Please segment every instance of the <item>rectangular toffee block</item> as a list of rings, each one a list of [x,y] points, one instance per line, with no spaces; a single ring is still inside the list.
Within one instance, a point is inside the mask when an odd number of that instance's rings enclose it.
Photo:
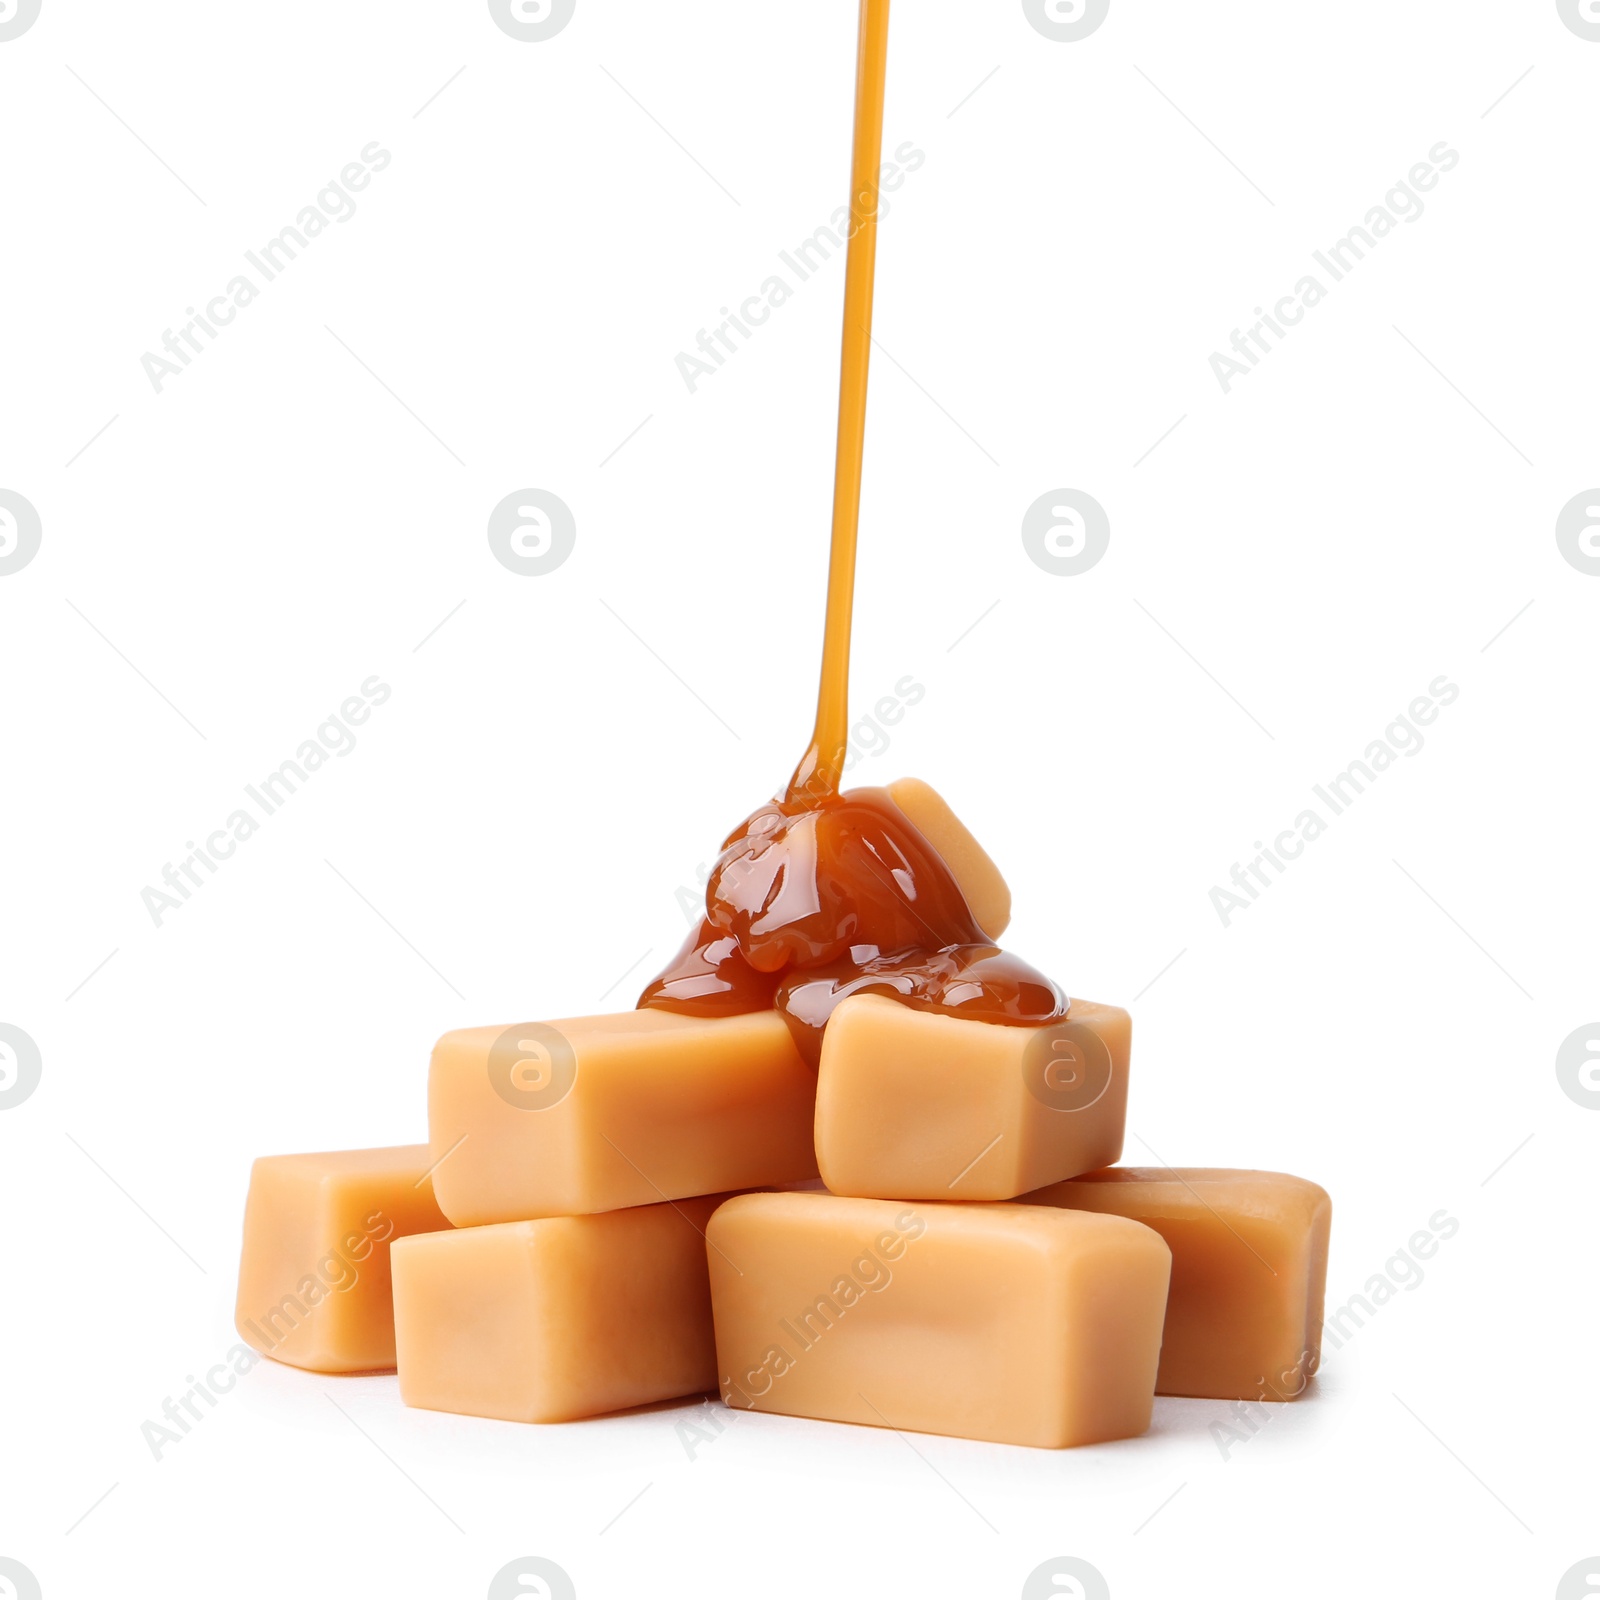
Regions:
[[[409,1406],[522,1422],[560,1422],[715,1389],[716,1375],[704,1228],[722,1195],[595,1214],[491,1225],[407,1238],[393,1252],[400,1396]]]
[[[886,792],[912,824],[934,848],[956,880],[983,933],[989,938],[998,941],[1010,922],[1011,892],[995,863],[946,802],[928,783],[907,777],[890,784]]]
[[[255,1350],[291,1365],[328,1373],[390,1369],[396,1364],[391,1288],[391,1242],[406,1235],[450,1227],[436,1203],[428,1174],[429,1148],[421,1146],[263,1157],[254,1162],[247,1200],[235,1322],[241,1335]]]
[[[1319,1365],[1331,1213],[1329,1195],[1315,1183],[1283,1174],[1248,1170],[1136,1167],[1093,1172],[1024,1197],[1027,1202],[1132,1218],[1159,1232],[1172,1250],[1173,1266],[1157,1390],[1164,1394],[1238,1400],[1292,1400],[1300,1395]]]
[[[825,1032],[818,1081],[815,1142],[821,1176],[834,1193],[892,1199],[1003,1200],[1118,1160],[1123,1145],[1132,1021],[1121,1008],[1074,999],[1066,1020],[1043,1028],[1023,1028],[917,1011],[885,996],[863,995],[846,1000],[834,1013]]]
[[[786,1025],[775,1011],[706,1020],[653,1009],[554,1022],[468,1029],[445,1034],[433,1051],[429,1088],[429,1122],[439,1206],[456,1227],[598,1212],[813,1177],[817,1172],[812,1140],[816,1078],[795,1049]]]
[[[1171,1255],[1157,1233],[1122,1218],[1014,1205],[933,1204],[848,1198],[817,1192],[735,1197],[713,1214],[707,1233],[721,1394],[728,1404],[744,1408],[1041,1447],[1069,1446],[1138,1435],[1149,1425]]]

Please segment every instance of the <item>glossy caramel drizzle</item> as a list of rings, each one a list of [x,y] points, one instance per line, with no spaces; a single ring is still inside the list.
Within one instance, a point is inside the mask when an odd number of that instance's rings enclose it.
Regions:
[[[815,801],[775,800],[754,813],[726,841],[707,885],[705,917],[668,969],[649,985],[638,1003],[698,1015],[727,1015],[775,1007],[784,1015],[800,1049],[814,1063],[820,1056],[822,1031],[834,1007],[852,993],[893,995],[912,1007],[993,1022],[1039,1026],[1066,1013],[1066,1000],[1050,979],[986,939],[947,865],[882,789],[861,789]]]
[[[646,988],[638,1003],[706,1017],[778,1008],[805,1055],[817,1062],[824,1028],[833,1008],[852,993],[895,996],[909,1006],[997,1023],[1040,1025],[1065,1015],[1068,1001],[1049,979],[985,938],[956,881],[939,855],[882,789],[838,792],[847,742],[849,658],[870,352],[889,9],[889,0],[862,0],[851,190],[852,229],[847,258],[835,489],[825,632],[814,737],[785,791],[728,835],[707,886],[705,917],[668,968]]]
[[[879,202],[879,184],[887,63],[889,0],[861,0],[851,188],[851,231],[848,243],[842,336],[835,484],[825,628],[813,740],[791,779],[787,796],[823,798],[837,794],[848,740],[849,663],[871,347]]]

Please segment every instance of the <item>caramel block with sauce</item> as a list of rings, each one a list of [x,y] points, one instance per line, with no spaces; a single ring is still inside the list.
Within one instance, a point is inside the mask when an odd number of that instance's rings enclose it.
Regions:
[[[998,940],[1010,923],[1011,891],[994,862],[941,796],[922,780],[907,778],[890,784],[887,791],[894,803],[937,852],[956,881],[983,933],[991,940]]]
[[[421,1146],[264,1157],[254,1163],[247,1202],[236,1311],[237,1330],[251,1347],[282,1362],[314,1371],[336,1373],[392,1369],[395,1365],[395,1338],[391,1294],[391,1243],[404,1236],[450,1227],[436,1203],[429,1175],[429,1147]]]
[[[461,1030],[445,1034],[433,1051],[429,1089],[429,1120],[438,1204],[457,1227],[599,1212],[808,1178],[817,1174],[812,1139],[816,1078],[796,1051],[786,1024],[775,1011],[706,1019],[647,1009],[606,1016]]]
[[[1123,1143],[1132,1019],[1120,1008],[1073,999],[1066,1019],[1039,1029],[968,1020],[914,1009],[884,996],[859,995],[842,1002],[829,1021],[822,1045],[814,1138],[821,1177],[833,1193],[890,1199],[1003,1200],[1118,1160]]]
[[[720,1392],[730,1406],[1053,1449],[1139,1435],[1150,1422],[1171,1255],[1157,1233],[1126,1219],[1038,1206],[907,1203],[807,1193],[738,1196],[717,1210],[707,1230]]]
[[[1129,1167],[1096,1171],[1026,1196],[1026,1202],[1134,1219],[1160,1233],[1172,1249],[1173,1269],[1157,1388],[1163,1394],[1223,1399],[1285,1401],[1299,1397],[1319,1365],[1331,1210],[1328,1193],[1310,1181],[1273,1172],[1194,1168]]]
[[[400,1397],[409,1406],[521,1422],[559,1422],[716,1389],[716,1369],[704,1230],[723,1195],[588,1215],[489,1225],[405,1239],[393,1252]]]

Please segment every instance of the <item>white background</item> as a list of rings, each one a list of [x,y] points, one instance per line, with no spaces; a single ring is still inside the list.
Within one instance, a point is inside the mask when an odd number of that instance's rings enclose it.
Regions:
[[[557,1560],[581,1595],[1016,1595],[1039,1562],[1074,1554],[1129,1595],[1552,1594],[1566,1569],[1593,1553],[1594,1114],[1560,1091],[1556,1049],[1596,1015],[1595,630],[1600,584],[1560,556],[1557,512],[1598,480],[1593,120],[1600,50],[1563,24],[1555,5],[1114,5],[1092,38],[1051,43],[1013,1],[902,3],[893,30],[886,143],[925,151],[884,220],[854,671],[860,713],[909,673],[927,692],[852,779],[921,775],[941,788],[1009,874],[1018,910],[1008,943],[1082,995],[1131,1005],[1137,1021],[1128,1160],[1279,1168],[1321,1181],[1336,1200],[1329,1303],[1348,1300],[1442,1207],[1460,1232],[1326,1364],[1315,1392],[1223,1458],[1220,1402],[1160,1400],[1147,1438],[1061,1454],[745,1415],[690,1460],[671,1408],[565,1427],[519,1427],[403,1410],[392,1377],[334,1381],[264,1363],[158,1463],[139,1426],[228,1348],[242,1200],[255,1154],[420,1141],[428,1048],[447,1027],[623,1006],[684,934],[676,897],[728,828],[786,778],[809,732],[830,504],[841,263],[822,270],[693,396],[673,361],[846,198],[855,8],[582,1],[558,38],[520,44],[476,5],[45,5],[35,26],[0,48],[1,484],[38,508],[43,548],[0,587],[1,1018],[38,1042],[43,1083],[0,1119],[0,1553],[27,1564],[47,1595],[479,1595],[514,1556]],[[139,361],[375,139],[393,160],[334,224],[158,396]],[[158,929],[140,896],[374,673],[394,691],[336,758]],[[1443,673],[1460,698],[1288,872],[1225,929],[1207,897]],[[1460,164],[1227,396],[1207,362],[1443,140]],[[489,510],[526,486],[560,495],[577,517],[576,551],[550,576],[514,576],[489,551]],[[1019,537],[1027,506],[1061,486],[1093,494],[1112,522],[1107,557],[1079,578],[1041,572]]]

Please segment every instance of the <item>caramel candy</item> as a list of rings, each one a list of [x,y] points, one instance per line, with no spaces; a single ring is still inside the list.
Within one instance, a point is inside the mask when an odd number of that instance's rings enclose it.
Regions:
[[[600,1017],[460,1030],[444,1035],[433,1051],[429,1088],[429,1121],[439,1207],[457,1227],[599,1212],[812,1177],[817,1173],[811,1137],[816,1079],[797,1053],[784,1020],[773,1011],[703,1019],[650,1008]]]
[[[887,792],[898,808],[935,849],[955,879],[983,934],[997,941],[1010,923],[1011,890],[991,858],[946,802],[931,786],[919,779],[906,778],[889,785]]]
[[[915,1009],[880,995],[847,998],[835,1011],[824,1034],[816,1103],[815,1143],[820,1172],[829,1189],[838,1194],[897,1199],[1002,1200],[1115,1161],[1122,1151],[1132,1019],[1120,1008],[1074,999],[1065,1020],[1036,1028],[967,1020]]]
[[[1134,1167],[1096,1171],[1025,1196],[1027,1202],[1134,1219],[1159,1232],[1171,1247],[1173,1267],[1157,1390],[1163,1394],[1239,1400],[1290,1400],[1302,1393],[1319,1364],[1331,1212],[1330,1196],[1315,1183],[1283,1174],[1248,1170]]]
[[[1170,1255],[1157,1233],[1125,1219],[1037,1206],[904,1203],[805,1192],[738,1196],[715,1212],[707,1232],[720,1390],[727,1404],[744,1408],[1043,1447],[1076,1445],[1137,1435],[1150,1423]]]
[[[403,1239],[393,1253],[400,1397],[409,1406],[521,1422],[559,1422],[714,1389],[716,1373],[704,1230],[711,1213],[725,1196],[711,1196],[598,1214],[491,1225]]]
[[[251,1347],[280,1361],[314,1371],[336,1373],[391,1369],[395,1364],[395,1339],[391,1292],[391,1242],[404,1236],[450,1227],[433,1195],[427,1145],[394,1148],[264,1157],[254,1162],[246,1207],[236,1313],[237,1330]]]

